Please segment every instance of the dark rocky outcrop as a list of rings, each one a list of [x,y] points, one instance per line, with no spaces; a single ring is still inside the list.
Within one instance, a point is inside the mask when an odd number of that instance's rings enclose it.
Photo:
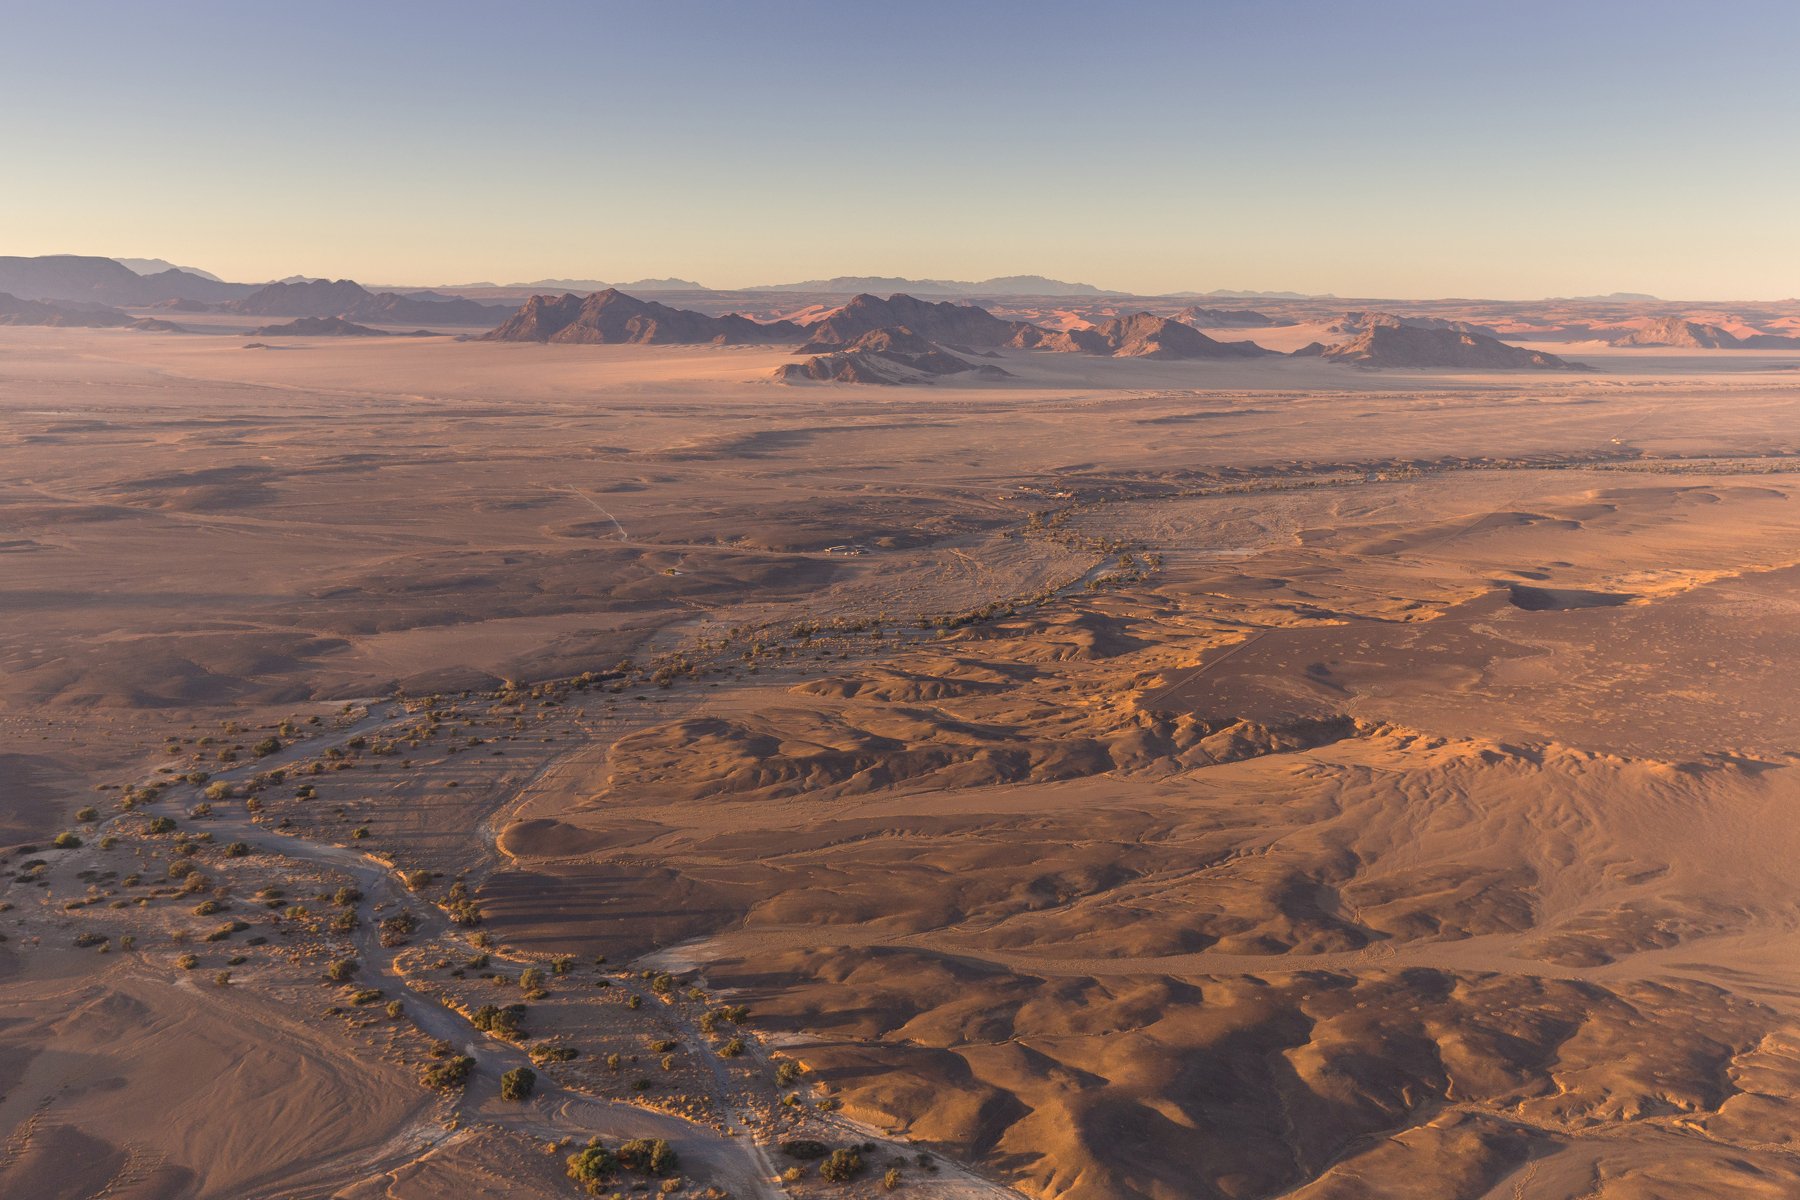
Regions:
[[[985,380],[1008,378],[1011,374],[996,366],[970,362],[903,326],[869,331],[843,347],[776,369],[775,378],[784,382],[829,381],[893,385],[929,383],[936,378],[951,375],[966,375]]]
[[[1180,321],[1142,312],[1100,323],[1092,328],[1053,332],[1030,326],[1010,343],[1021,348],[1116,357],[1195,360],[1210,359],[1237,359],[1266,356],[1273,353],[1251,342],[1221,342]]]
[[[865,334],[880,329],[906,328],[926,340],[952,345],[992,347],[1010,344],[1024,332],[1037,328],[1027,323],[1003,320],[976,305],[926,301],[901,293],[882,298],[864,292],[807,328],[810,339],[807,348],[816,350],[846,346]]]
[[[372,293],[351,279],[321,280],[270,283],[248,296],[222,306],[227,311],[252,315],[308,318],[339,317],[352,322],[375,324],[409,324],[488,325],[504,310],[465,299],[436,296],[431,293],[400,294],[392,292]]]
[[[1372,368],[1409,368],[1584,370],[1588,367],[1548,353],[1511,345],[1484,335],[1450,329],[1432,329],[1413,325],[1375,324],[1354,340],[1325,349],[1322,358]]]
[[[0,325],[17,326],[51,326],[101,328],[131,326],[135,320],[129,315],[111,308],[66,306],[19,298],[10,294],[0,293]]]
[[[760,323],[734,313],[716,317],[638,299],[612,288],[582,298],[573,294],[533,296],[499,327],[484,335],[484,340],[595,344],[747,344],[797,342],[805,340],[805,330],[789,321]]]

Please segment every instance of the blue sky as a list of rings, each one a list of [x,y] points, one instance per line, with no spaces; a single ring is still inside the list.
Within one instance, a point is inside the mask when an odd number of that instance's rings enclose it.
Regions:
[[[0,253],[78,252],[162,256],[247,280],[304,272],[390,283],[678,275],[721,287],[848,273],[970,278],[1032,272],[1143,291],[1267,287],[1367,296],[1533,296],[1623,290],[1696,298],[1776,298],[1800,293],[1798,5],[1780,3],[1362,1],[1052,2],[484,3],[34,3],[0,0]]]

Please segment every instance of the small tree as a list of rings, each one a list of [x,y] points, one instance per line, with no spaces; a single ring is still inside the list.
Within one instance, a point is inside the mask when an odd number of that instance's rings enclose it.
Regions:
[[[602,1145],[599,1138],[595,1136],[584,1149],[566,1159],[568,1177],[584,1185],[591,1194],[600,1195],[601,1186],[610,1176],[615,1166],[615,1158]]]
[[[620,1164],[628,1169],[659,1176],[677,1165],[677,1155],[666,1140],[659,1138],[641,1138],[625,1142],[620,1146],[617,1157]]]
[[[421,1076],[421,1082],[424,1086],[437,1090],[446,1090],[464,1086],[475,1064],[474,1059],[467,1056],[452,1056],[424,1071]]]
[[[820,1165],[820,1176],[828,1181],[841,1184],[849,1182],[862,1172],[864,1165],[859,1153],[855,1149],[842,1148],[832,1151]]]
[[[518,1067],[503,1073],[501,1080],[501,1095],[503,1099],[521,1102],[529,1098],[535,1087],[536,1073],[528,1067]]]

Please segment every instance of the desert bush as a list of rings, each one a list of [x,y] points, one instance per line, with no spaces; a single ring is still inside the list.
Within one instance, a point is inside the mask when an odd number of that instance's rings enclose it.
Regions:
[[[282,750],[282,744],[279,739],[273,736],[268,736],[258,741],[252,748],[252,753],[258,757],[266,757]]]
[[[325,974],[327,979],[333,982],[344,982],[350,979],[359,968],[359,963],[353,957],[334,960],[327,965]]]
[[[640,1138],[625,1142],[618,1148],[617,1159],[620,1165],[628,1169],[652,1175],[661,1175],[677,1166],[677,1156],[666,1140],[659,1138]]]
[[[899,1167],[895,1166],[887,1169],[882,1180],[882,1186],[884,1190],[889,1191],[897,1190],[902,1185],[902,1173]]]
[[[742,1055],[745,1050],[745,1043],[741,1037],[733,1037],[718,1049],[719,1056],[723,1058],[732,1058]]]
[[[355,904],[363,898],[363,894],[356,886],[346,885],[338,888],[331,897],[332,902],[341,906]]]
[[[788,1157],[804,1161],[810,1161],[825,1157],[830,1151],[830,1147],[821,1142],[808,1139],[795,1139],[781,1142],[778,1147],[781,1153]]]
[[[174,832],[177,823],[171,818],[166,816],[158,816],[151,819],[147,826],[147,833],[154,835],[158,835]]]
[[[802,1071],[802,1067],[797,1061],[784,1059],[776,1065],[775,1076],[776,1081],[779,1086],[787,1086],[791,1084],[798,1078]]]
[[[251,847],[247,843],[239,841],[228,844],[225,849],[225,856],[233,858],[247,857],[251,852]]]
[[[531,1048],[530,1055],[533,1061],[540,1064],[571,1061],[579,1057],[579,1052],[573,1047],[558,1045],[554,1046],[541,1045]]]
[[[673,1039],[654,1039],[649,1042],[648,1047],[651,1052],[661,1054],[678,1048],[678,1042]]]
[[[841,1148],[831,1152],[820,1165],[819,1172],[820,1176],[828,1181],[836,1183],[848,1183],[864,1170],[864,1164],[860,1154],[855,1149]]]
[[[199,962],[198,957],[190,952],[177,957],[176,964],[179,969],[186,970],[191,970],[197,967]]]
[[[79,848],[82,844],[80,837],[70,832],[61,832],[55,836],[51,844],[53,848],[61,850]]]
[[[638,994],[634,993],[628,996],[627,1001],[627,1008],[634,1010],[639,1009],[642,1003],[641,998]]]
[[[74,815],[74,819],[79,822],[87,823],[96,821],[98,818],[98,811],[93,807],[89,806],[79,809]]]
[[[221,987],[225,987],[230,985],[232,981],[230,970],[220,970],[215,976],[214,980],[216,985]]]
[[[450,1057],[427,1069],[421,1075],[420,1080],[423,1086],[436,1090],[447,1090],[464,1086],[475,1064],[474,1058],[459,1055]]]
[[[600,1139],[596,1137],[582,1150],[568,1157],[566,1161],[568,1178],[586,1186],[590,1194],[600,1195],[601,1185],[612,1173],[616,1164],[614,1157],[600,1144]]]
[[[388,1002],[385,1009],[387,1016],[391,1019],[400,1019],[404,1014],[404,1003],[400,1000],[396,999]]]
[[[503,1099],[521,1102],[529,1098],[535,1087],[536,1073],[528,1067],[518,1067],[505,1072],[501,1079],[501,1095]]]

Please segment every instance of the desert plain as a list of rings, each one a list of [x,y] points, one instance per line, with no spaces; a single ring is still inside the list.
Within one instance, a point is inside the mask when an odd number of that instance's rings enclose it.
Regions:
[[[1791,674],[1800,644],[1800,353],[1549,344],[1588,372],[1365,370],[1312,358],[1177,362],[994,350],[1003,381],[894,388],[775,382],[792,346],[546,345],[438,338],[304,339],[248,350],[239,336],[0,327],[0,1195],[124,1200],[581,1196],[566,1164],[589,1140],[663,1139],[679,1166],[616,1174],[601,1194],[1026,1196],[1078,1200],[1632,1200],[1800,1196],[1800,703]],[[502,1076],[528,1067],[537,1085],[524,1101],[503,1095]],[[838,1149],[862,1164],[846,1183],[817,1170]]]

